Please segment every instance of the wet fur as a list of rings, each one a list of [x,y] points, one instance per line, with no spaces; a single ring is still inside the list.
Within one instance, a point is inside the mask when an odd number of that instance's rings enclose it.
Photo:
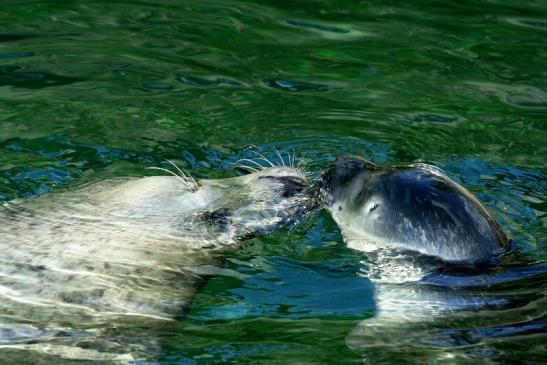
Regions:
[[[135,359],[149,359],[160,344],[153,334],[184,313],[193,295],[227,250],[235,248],[241,240],[253,234],[263,234],[296,221],[302,213],[303,195],[299,194],[307,184],[306,178],[295,168],[282,166],[265,168],[244,176],[221,180],[200,180],[172,176],[103,180],[78,189],[31,199],[23,199],[4,203],[0,210],[0,332],[0,352],[12,361],[23,359],[36,362],[61,356],[65,359],[119,361],[123,362]],[[149,329],[134,333],[133,328],[136,323]]]

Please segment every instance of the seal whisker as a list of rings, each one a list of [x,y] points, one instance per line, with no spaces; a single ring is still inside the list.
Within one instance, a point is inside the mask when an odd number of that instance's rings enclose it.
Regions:
[[[281,162],[283,166],[287,166],[286,165],[278,149],[274,147],[274,150],[277,154],[278,155]]]
[[[187,170],[183,169],[182,168],[184,174],[186,175],[184,175],[187,180],[192,180],[188,182],[192,185],[192,191],[196,191],[198,188],[198,184],[196,180],[194,178]]]
[[[300,160],[296,166],[295,168],[299,171],[304,175],[308,178],[309,172],[307,169],[307,164],[304,160]]]
[[[235,167],[238,167],[247,169],[253,172],[259,172],[259,170],[253,167],[245,165],[239,164],[241,165],[235,165]]]
[[[291,164],[291,157],[289,152],[287,152],[287,157],[288,155],[287,159],[288,157],[288,162],[289,166],[293,166]]]
[[[259,157],[255,159],[266,161],[269,165],[271,165],[271,167],[276,167],[276,165],[274,164],[269,160],[265,158],[261,158]],[[268,168],[269,166],[267,166],[263,168]]]
[[[185,177],[184,173],[183,172],[175,163],[168,159],[164,160],[166,161],[174,167],[175,167],[175,169],[179,172],[181,176]]]
[[[259,156],[260,156],[260,158],[267,162],[267,163],[271,165],[271,167],[275,167],[276,165],[274,164],[267,158],[262,154],[258,152],[254,151],[253,152]]]
[[[194,191],[197,190],[198,186],[197,182],[187,170],[179,168],[175,163],[170,160],[166,159],[167,162],[174,166],[177,171],[179,172],[181,177],[187,182],[190,187],[190,190]]]
[[[147,167],[147,169],[163,171],[164,172],[166,172],[174,176],[178,180],[182,183],[190,190],[192,190],[192,189],[188,182],[182,178],[182,177],[171,171],[167,169],[159,167],[151,166],[153,167]]]
[[[234,163],[234,165],[240,162],[249,162],[254,164],[260,168],[260,170],[263,170],[265,167],[257,162],[253,160],[245,158],[241,159],[240,159]]]

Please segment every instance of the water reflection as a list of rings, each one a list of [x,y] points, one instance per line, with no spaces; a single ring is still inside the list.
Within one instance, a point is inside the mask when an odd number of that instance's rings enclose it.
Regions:
[[[511,361],[516,355],[492,339],[500,337],[505,341],[527,341],[527,336],[547,332],[544,319],[545,298],[541,295],[532,295],[527,287],[534,285],[541,291],[546,291],[547,268],[544,264],[534,265],[534,261],[510,258],[519,254],[509,254],[498,263],[469,270],[463,267],[430,266],[411,256],[404,257],[376,258],[375,301],[377,311],[374,316],[359,323],[348,335],[347,342],[350,347],[362,355],[367,362],[405,361],[411,353],[412,361],[441,362],[450,358],[457,362],[482,359],[485,353],[491,354],[496,361]],[[414,271],[418,269],[422,278],[411,282],[394,280],[393,271],[399,277],[413,275],[400,272],[406,270]],[[388,275],[389,282],[383,282],[382,274]],[[515,261],[528,266],[514,267]],[[412,266],[407,264],[414,259]]]

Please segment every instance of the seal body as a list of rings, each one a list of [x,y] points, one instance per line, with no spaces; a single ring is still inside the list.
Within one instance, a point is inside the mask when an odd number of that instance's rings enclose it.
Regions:
[[[475,196],[463,187],[450,179],[446,174],[436,167],[425,164],[418,164],[403,166],[380,166],[355,156],[340,158],[320,177],[317,190],[321,201],[327,208],[341,229],[349,245],[358,249],[366,249],[366,245],[385,245],[415,251],[453,262],[472,262],[479,261],[501,252],[510,245],[510,241],[495,218]]]
[[[129,361],[149,358],[159,346],[154,332],[165,327],[165,322],[180,316],[205,276],[211,273],[211,265],[246,237],[271,231],[282,226],[294,223],[303,212],[304,200],[303,190],[308,184],[305,176],[297,169],[290,167],[273,167],[239,177],[220,180],[197,180],[191,186],[175,177],[160,176],[100,181],[76,190],[4,203],[0,210],[0,352],[2,359],[16,363],[22,359],[31,363],[55,362],[59,358],[81,360]]]

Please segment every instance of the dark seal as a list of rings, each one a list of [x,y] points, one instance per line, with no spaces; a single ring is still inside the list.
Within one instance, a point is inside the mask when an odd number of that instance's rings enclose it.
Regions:
[[[453,262],[476,262],[500,253],[510,246],[510,240],[490,211],[470,192],[452,180],[441,170],[434,166],[423,164],[417,164],[401,166],[381,166],[356,156],[348,156],[337,159],[321,176],[316,187],[316,191],[322,204],[328,209],[341,229],[350,247],[359,248],[359,245],[383,245],[415,251]]]

